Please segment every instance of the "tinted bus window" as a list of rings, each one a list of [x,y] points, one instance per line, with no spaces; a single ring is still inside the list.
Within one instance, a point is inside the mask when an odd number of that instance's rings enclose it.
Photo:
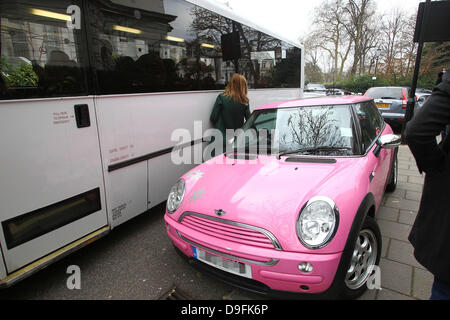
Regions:
[[[227,82],[235,71],[244,75],[247,79],[250,88],[296,88],[300,87],[300,74],[301,52],[299,48],[297,48],[271,36],[242,24],[220,16],[203,8],[196,7],[193,11],[193,19],[192,28],[199,35],[212,41],[220,49],[221,37],[237,32],[240,40],[238,45],[240,50],[237,59],[230,59],[226,62],[222,61],[220,67],[222,71],[221,81]],[[232,51],[235,49],[221,48],[222,52],[226,51]]]
[[[281,41],[182,0],[152,0],[146,1],[104,0],[102,1],[89,1],[89,22],[91,42],[90,50],[98,78],[100,93],[162,92],[223,89],[233,73],[237,72],[246,75],[250,88],[269,87],[300,87],[300,50],[286,44]],[[237,59],[223,60],[223,51],[230,49],[222,46],[224,37],[234,32],[240,33],[237,48],[239,54]]]
[[[90,34],[92,38],[91,52],[98,77],[100,93],[122,93],[175,91],[224,88],[217,80],[216,67],[219,62],[217,51],[208,41],[197,36],[192,28],[193,5],[183,1],[173,0],[169,1],[155,0],[137,2],[129,6],[131,1],[121,0],[111,1],[89,1],[89,8]]]
[[[67,21],[72,18],[67,13],[67,8],[72,5],[72,1],[47,1],[44,7],[41,1],[31,0],[29,1],[0,1],[0,25],[1,29],[0,46],[1,50],[0,67],[0,99],[62,96],[84,94],[86,89],[83,72],[83,60],[80,53],[82,51],[78,44],[82,43],[79,30],[67,27]]]

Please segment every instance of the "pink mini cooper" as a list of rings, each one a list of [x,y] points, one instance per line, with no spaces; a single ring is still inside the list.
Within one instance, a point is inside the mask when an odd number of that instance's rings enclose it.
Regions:
[[[374,279],[381,252],[381,236],[375,217],[385,191],[393,191],[397,183],[397,149],[400,139],[383,120],[373,100],[367,97],[354,96],[302,99],[258,107],[235,138],[233,151],[222,154],[198,166],[184,175],[170,191],[165,218],[167,232],[177,250],[192,263],[206,272],[238,287],[268,295],[286,297],[306,295],[323,298],[356,298],[367,289],[368,280]]]

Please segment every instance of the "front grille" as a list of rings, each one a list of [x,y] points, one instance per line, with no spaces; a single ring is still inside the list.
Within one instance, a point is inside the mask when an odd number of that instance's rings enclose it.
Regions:
[[[264,248],[282,250],[281,246],[276,238],[268,231],[261,228],[240,223],[208,216],[196,213],[188,213],[183,214],[179,220],[181,224],[203,234],[227,241],[245,245]]]

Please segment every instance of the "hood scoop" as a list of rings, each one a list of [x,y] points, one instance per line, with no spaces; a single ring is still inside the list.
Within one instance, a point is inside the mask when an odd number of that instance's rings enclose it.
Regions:
[[[225,156],[231,159],[248,160],[255,160],[257,159],[257,155],[251,154],[245,154],[231,153],[227,153],[229,154],[225,154]]]
[[[303,163],[320,163],[333,164],[337,162],[336,159],[330,158],[317,158],[299,157],[289,157],[284,161],[288,162]]]

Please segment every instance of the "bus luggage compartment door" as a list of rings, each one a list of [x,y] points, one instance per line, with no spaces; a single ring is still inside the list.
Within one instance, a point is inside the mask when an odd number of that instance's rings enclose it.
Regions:
[[[97,128],[93,99],[86,97],[77,98],[54,98],[34,100],[0,101],[0,126],[5,134],[0,135],[0,148],[2,152],[0,171],[0,240],[8,274],[108,224],[104,199],[104,186]],[[85,105],[89,109],[90,125],[78,129],[74,105]]]

